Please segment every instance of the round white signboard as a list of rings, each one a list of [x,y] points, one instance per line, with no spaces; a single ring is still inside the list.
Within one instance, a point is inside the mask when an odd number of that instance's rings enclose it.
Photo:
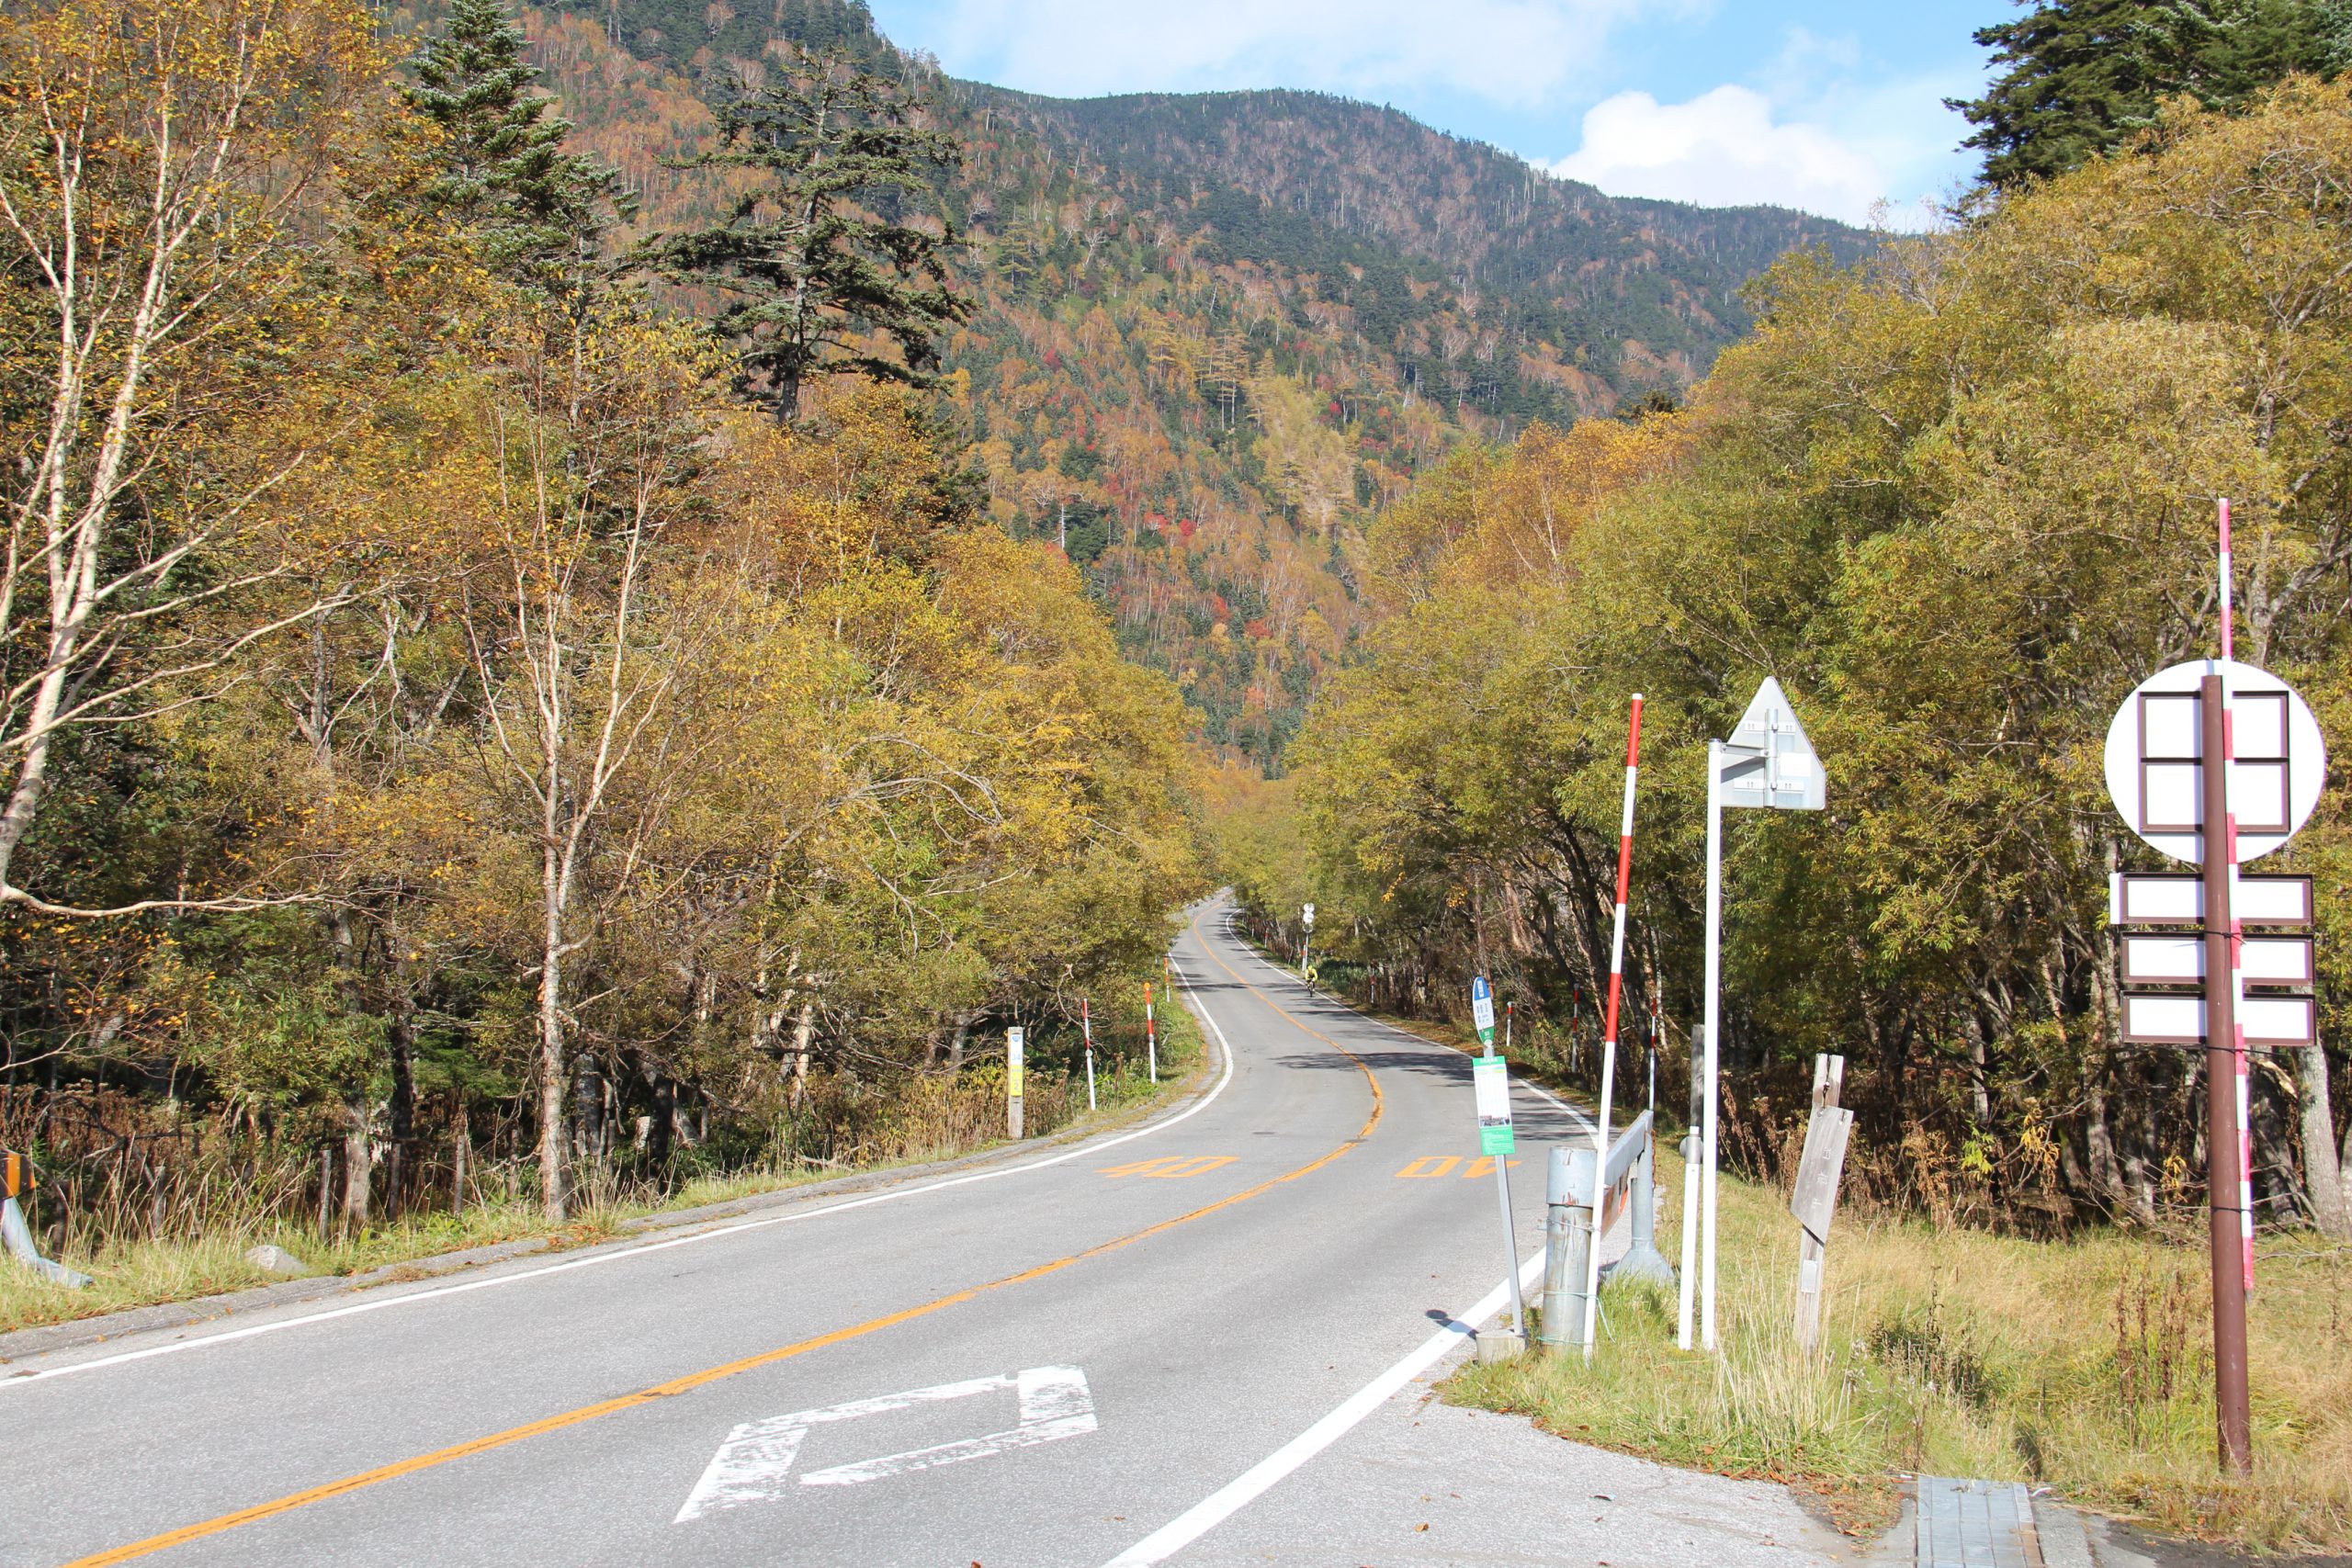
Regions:
[[[2325,773],[2324,745],[2318,724],[2301,697],[2276,675],[2236,660],[2199,660],[2176,664],[2143,682],[2125,701],[2111,721],[2105,747],[2105,776],[2110,798],[2129,826],[2148,844],[2174,860],[2200,864],[2203,855],[2200,685],[2208,672],[2223,675],[2232,730],[2229,806],[2238,823],[2239,863],[2251,862],[2283,846],[2307,820],[2321,793]]]

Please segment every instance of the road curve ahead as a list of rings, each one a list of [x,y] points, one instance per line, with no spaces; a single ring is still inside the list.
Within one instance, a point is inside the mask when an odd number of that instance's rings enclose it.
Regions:
[[[1205,1096],[1139,1130],[847,1201],[817,1200],[722,1226],[87,1348],[12,1365],[1,1376],[0,1564],[583,1564],[810,1565],[814,1568],[1016,1568],[1179,1562],[1229,1546],[1297,1472],[1348,1462],[1321,1446],[1430,1359],[1443,1325],[1495,1294],[1506,1269],[1491,1166],[1478,1162],[1466,1059],[1324,1001],[1249,952],[1212,905],[1183,933],[1175,962],[1219,1055]],[[1542,1151],[1575,1129],[1564,1107],[1521,1089],[1521,1163],[1511,1170],[1521,1258],[1540,1245]]]

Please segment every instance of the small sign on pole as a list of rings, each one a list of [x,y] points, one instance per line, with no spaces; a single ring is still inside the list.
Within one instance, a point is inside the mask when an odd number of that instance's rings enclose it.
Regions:
[[[1482,1045],[1491,1052],[1495,1039],[1496,1024],[1491,988],[1487,979],[1484,975],[1474,977],[1472,990],[1472,1002],[1475,1026]]]
[[[1023,1136],[1023,1081],[1025,1034],[1023,1028],[1013,1027],[1007,1030],[1008,1132],[1010,1138],[1017,1140]]]
[[[1503,1057],[1490,1054],[1473,1058],[1473,1084],[1482,1154],[1493,1160],[1506,1243],[1507,1269],[1515,1313],[1514,1331],[1523,1344],[1527,1330],[1527,1320],[1516,1247],[1516,1235],[1509,1185],[1510,1156],[1515,1152],[1515,1134],[1511,1111],[1507,1063]],[[1491,998],[1486,1004],[1485,1035],[1492,1040]],[[1473,997],[1485,988],[1484,977],[1479,978]]]
[[[1687,1173],[1678,1339],[1681,1348],[1716,1348],[1717,1218],[1720,1085],[1720,980],[1723,812],[1727,807],[1815,811],[1826,806],[1826,773],[1791,704],[1775,678],[1764,680],[1727,739],[1708,743],[1702,1025],[1693,1035],[1693,1096],[1699,1109],[1698,1170]]]

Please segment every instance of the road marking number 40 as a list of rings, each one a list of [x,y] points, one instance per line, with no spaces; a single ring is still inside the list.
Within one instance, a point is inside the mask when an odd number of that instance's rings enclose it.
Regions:
[[[786,1496],[798,1486],[839,1486],[861,1483],[1095,1432],[1097,1420],[1088,1382],[1079,1367],[1038,1367],[1008,1374],[967,1380],[783,1415],[737,1426],[723,1443],[673,1522],[684,1524],[719,1511]],[[795,1479],[789,1474],[804,1439],[816,1427],[1009,1390],[1018,1393],[1017,1425],[989,1434],[803,1472]]]
[[[1496,1162],[1493,1156],[1464,1157],[1458,1156],[1421,1156],[1396,1173],[1397,1179],[1433,1179],[1457,1175],[1464,1179],[1477,1179],[1488,1177],[1494,1173]],[[1521,1162],[1513,1158],[1506,1163],[1514,1168]]]
[[[1101,1169],[1100,1174],[1114,1178],[1141,1177],[1159,1179],[1177,1179],[1198,1175],[1236,1162],[1238,1156],[1162,1156]]]

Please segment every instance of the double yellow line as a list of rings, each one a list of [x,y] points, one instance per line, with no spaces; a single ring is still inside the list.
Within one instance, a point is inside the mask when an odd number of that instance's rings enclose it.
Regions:
[[[1371,1113],[1359,1134],[1306,1165],[1195,1210],[1041,1265],[876,1318],[692,1373],[631,1393],[363,1472],[231,1513],[75,1560],[62,1568],[94,1568],[126,1562],[471,1457],[680,1395],[712,1383],[908,1323],[993,1292],[1046,1277],[1250,1200],[1329,1165],[1368,1137],[1385,1114],[1385,1098],[1376,1078],[1361,1057],[1304,1023],[1225,964],[1203,940],[1203,950],[1235,979],[1294,1025],[1341,1052],[1362,1070],[1374,1093]]]

